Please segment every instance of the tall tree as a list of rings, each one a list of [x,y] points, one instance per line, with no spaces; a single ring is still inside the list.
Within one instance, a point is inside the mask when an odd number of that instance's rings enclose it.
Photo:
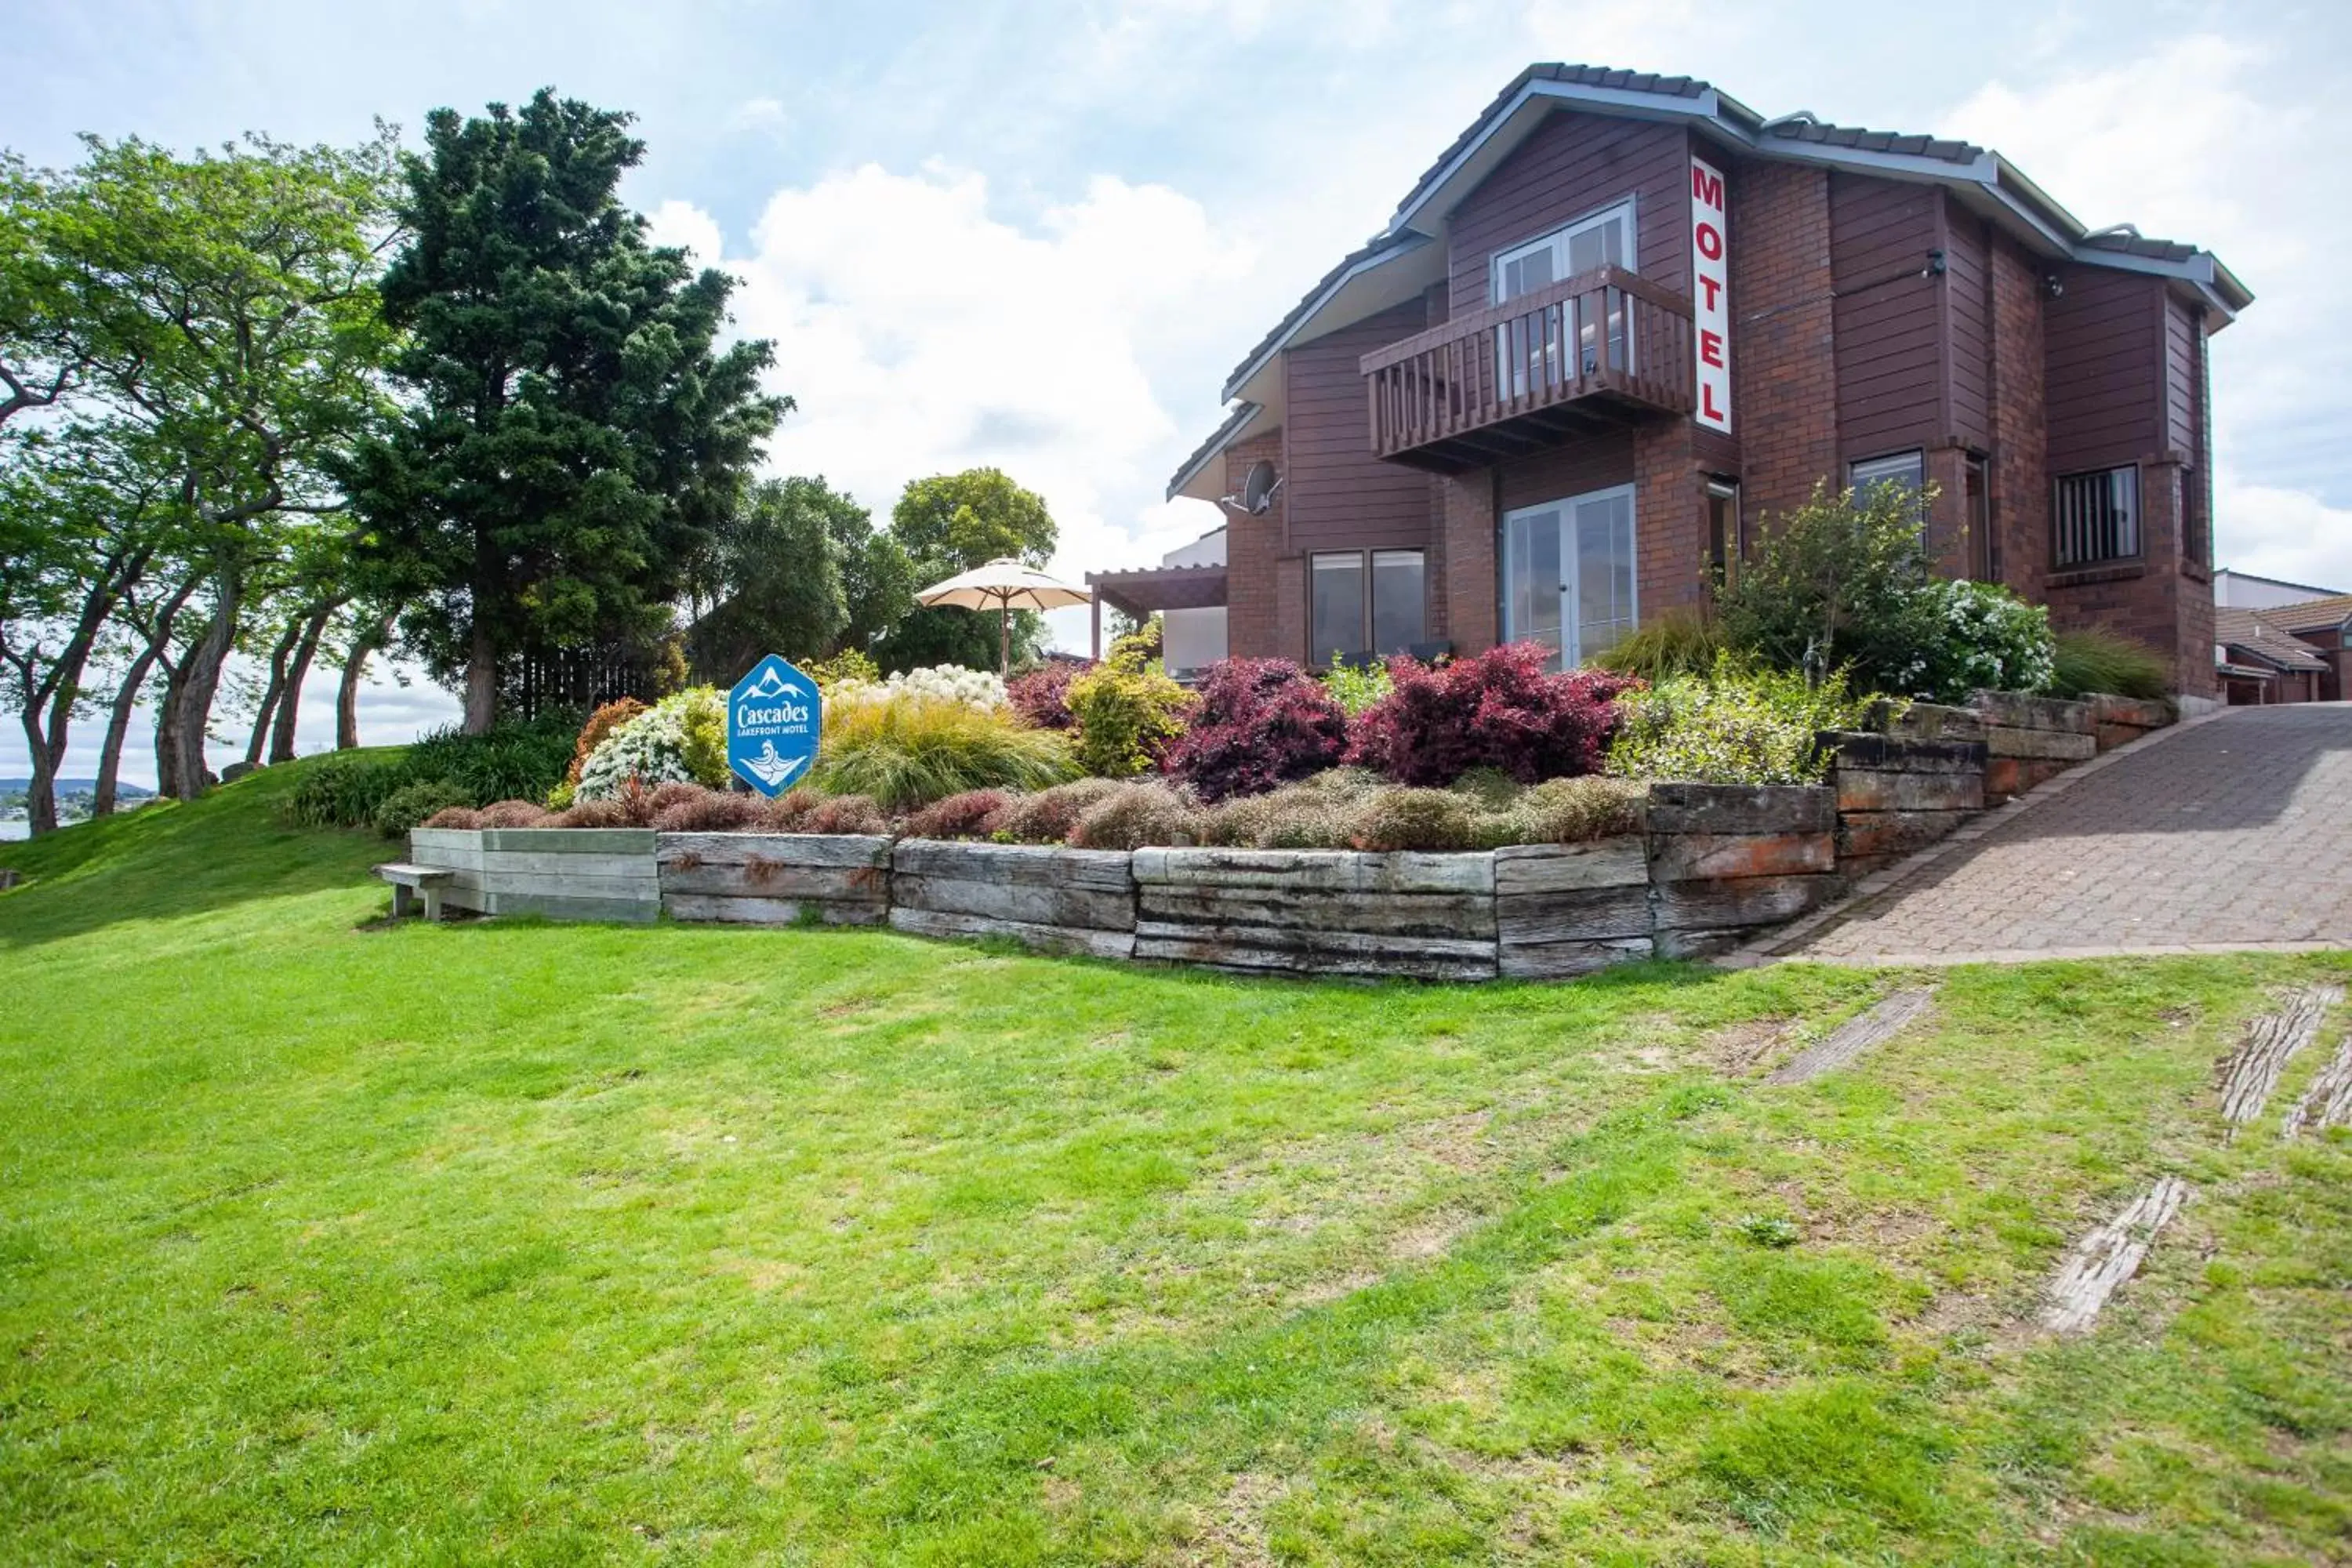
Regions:
[[[383,279],[385,314],[409,339],[394,367],[407,415],[386,438],[362,443],[349,471],[373,552],[410,599],[401,625],[437,678],[463,680],[466,729],[480,733],[496,720],[499,656],[521,648],[652,637],[666,628],[697,552],[736,506],[762,440],[792,402],[758,390],[772,352],[761,340],[717,348],[732,283],[719,270],[692,271],[683,252],[649,246],[644,220],[618,201],[618,182],[644,153],[625,115],[541,91],[518,113],[499,103],[471,120],[442,109],[428,116],[425,156],[405,156],[404,220],[412,236]]]
[[[70,721],[85,701],[85,678],[123,597],[139,586],[172,535],[177,494],[141,457],[136,430],[77,426],[12,440],[0,466],[0,707],[16,711],[32,761],[27,802],[31,833],[38,836],[58,826],[54,782],[68,749]]]
[[[697,674],[728,685],[764,654],[774,651],[793,659],[819,658],[835,650],[850,620],[839,536],[872,531],[867,512],[854,499],[830,489],[821,477],[766,480],[754,487],[739,513],[721,523],[711,555],[711,590],[718,602],[695,622],[687,641]]]
[[[992,467],[910,481],[893,510],[890,534],[911,563],[915,590],[998,558],[1013,558],[1043,569],[1057,543],[1057,529],[1043,499]],[[1001,658],[999,617],[954,608],[912,608],[877,641],[874,657],[887,669],[906,669],[941,662],[993,669]],[[1018,612],[1011,622],[1015,657],[1033,658],[1045,640],[1043,618],[1033,612]]]
[[[206,565],[199,630],[180,656],[162,660],[168,677],[156,731],[159,782],[164,793],[190,797],[205,787],[205,742],[225,663],[242,634],[251,583],[301,532],[303,517],[336,507],[324,461],[378,414],[383,401],[373,380],[388,339],[373,285],[387,228],[393,137],[386,132],[356,149],[290,147],[260,138],[184,157],[141,142],[85,138],[86,159],[71,172],[19,177],[11,184],[13,250],[69,305],[47,319],[64,337],[47,362],[79,364],[76,396],[140,427],[153,473],[171,475],[188,550]]]

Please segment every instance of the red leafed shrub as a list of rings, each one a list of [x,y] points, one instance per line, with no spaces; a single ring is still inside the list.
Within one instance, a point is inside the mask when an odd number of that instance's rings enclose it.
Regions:
[[[600,799],[576,802],[566,809],[548,818],[541,826],[551,827],[612,828],[642,826],[632,817],[629,807],[620,800]]]
[[[448,807],[437,812],[419,826],[431,829],[448,829],[475,830],[481,826],[479,813],[474,809],[463,807]]]
[[[748,794],[710,790],[690,784],[665,784],[654,792],[655,815],[652,826],[663,832],[735,832],[757,829],[764,825],[766,802],[761,797]]]
[[[478,814],[478,826],[490,829],[538,827],[546,825],[550,814],[537,803],[521,800],[507,800],[495,803],[481,809]]]
[[[763,803],[761,826],[770,833],[793,833],[809,831],[803,825],[806,817],[824,798],[813,790],[801,786]]]
[[[1524,784],[1599,772],[1617,722],[1614,698],[1643,684],[1634,678],[1593,669],[1550,675],[1543,669],[1547,650],[1535,643],[1517,643],[1435,667],[1400,658],[1391,662],[1391,692],[1355,718],[1348,758],[1407,785],[1445,785],[1474,768],[1492,767]]]
[[[996,789],[980,789],[951,795],[915,813],[905,822],[903,830],[908,837],[933,839],[984,838],[990,830],[984,826],[990,817],[1008,805],[1014,797],[1011,792]]]
[[[1185,781],[1202,800],[1214,802],[1238,795],[1260,794],[1327,770],[1340,762],[1348,744],[1347,713],[1324,687],[1294,663],[1280,658],[1229,658],[1209,666],[1199,689],[1199,701],[1185,730],[1168,752],[1163,770]]]
[[[1076,721],[1066,699],[1069,683],[1092,667],[1092,661],[1071,658],[1053,658],[1035,669],[1011,679],[1006,684],[1007,701],[1024,722],[1034,728],[1059,730],[1072,728]]]
[[[890,832],[889,820],[874,799],[862,795],[846,795],[824,798],[802,817],[797,831],[814,834],[849,835],[879,835]]]

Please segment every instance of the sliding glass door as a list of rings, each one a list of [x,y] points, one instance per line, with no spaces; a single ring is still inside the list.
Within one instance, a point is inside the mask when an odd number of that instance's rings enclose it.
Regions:
[[[1511,511],[1504,522],[1504,629],[1506,641],[1537,641],[1551,650],[1549,668],[1570,668],[1601,651],[1633,630],[1636,623],[1633,489],[1627,486]]]

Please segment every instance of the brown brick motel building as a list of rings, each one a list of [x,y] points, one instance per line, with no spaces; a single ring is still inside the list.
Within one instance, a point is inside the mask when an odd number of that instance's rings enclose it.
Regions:
[[[2212,254],[2123,228],[2091,232],[1996,153],[1955,141],[1843,128],[1801,113],[1769,120],[1702,80],[1549,64],[1528,68],[1439,157],[1370,243],[1341,260],[1249,353],[1223,387],[1231,414],[1174,476],[1169,492],[1226,504],[1227,527],[1155,568],[1089,578],[1114,606],[1171,612],[1171,663],[1274,654],[1320,666],[1338,654],[1475,652],[1505,640],[1539,638],[1573,664],[1663,610],[1698,605],[1767,517],[1801,504],[1816,483],[1935,487],[1925,537],[1940,571],[2006,584],[2067,626],[2104,622],[2173,657],[2186,692],[2215,686],[2207,341],[2252,300]]]

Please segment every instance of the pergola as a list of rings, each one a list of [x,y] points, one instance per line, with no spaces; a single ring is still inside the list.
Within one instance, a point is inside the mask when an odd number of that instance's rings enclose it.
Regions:
[[[1086,583],[1093,592],[1092,654],[1098,660],[1103,653],[1101,614],[1105,602],[1139,619],[1157,612],[1222,607],[1227,605],[1227,567],[1223,564],[1187,566],[1164,566],[1087,574]]]

